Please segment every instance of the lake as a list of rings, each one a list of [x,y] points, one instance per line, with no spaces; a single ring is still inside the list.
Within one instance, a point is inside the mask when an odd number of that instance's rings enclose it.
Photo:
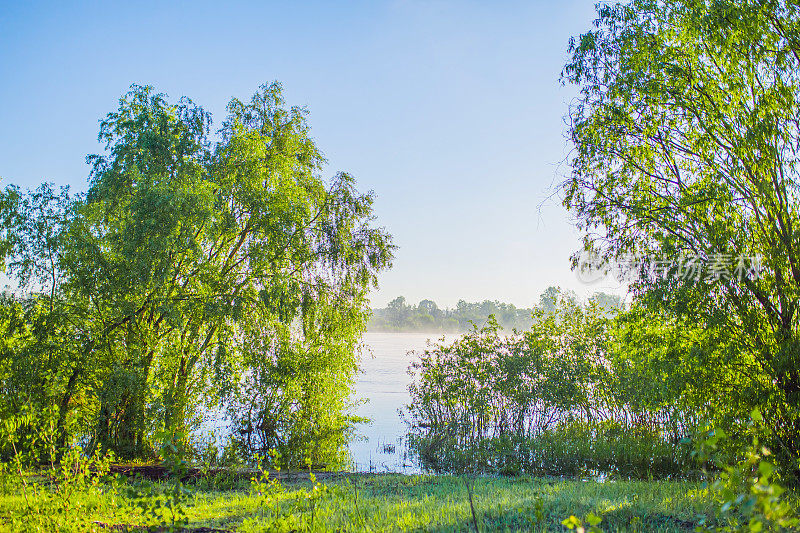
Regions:
[[[408,460],[405,436],[407,428],[399,413],[409,402],[408,386],[411,380],[407,370],[415,356],[409,355],[409,351],[423,351],[428,338],[436,339],[441,334],[425,333],[385,333],[369,332],[364,335],[365,350],[362,361],[363,373],[359,375],[355,388],[356,397],[368,400],[354,411],[356,415],[366,417],[372,420],[371,424],[358,426],[357,433],[361,436],[350,444],[349,449],[354,462],[354,469],[361,471],[381,471],[414,472],[419,469]]]

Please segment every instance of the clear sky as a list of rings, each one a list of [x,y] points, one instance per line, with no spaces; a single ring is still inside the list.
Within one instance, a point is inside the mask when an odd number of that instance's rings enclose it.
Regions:
[[[589,30],[595,17],[594,0],[539,1],[521,2],[451,2],[439,1],[339,2],[4,2],[0,14],[0,178],[27,188],[47,180],[85,191],[88,169],[84,156],[102,150],[97,142],[98,120],[112,109],[131,83],[150,84],[176,100],[185,94],[212,112],[218,125],[230,97],[248,98],[260,84],[276,79],[283,83],[288,104],[307,106],[314,138],[329,160],[328,176],[342,169],[355,175],[362,190],[375,190],[377,221],[392,233],[399,248],[393,269],[381,276],[381,289],[373,294],[373,305],[380,307],[399,294],[414,303],[425,297],[451,307],[459,300],[497,299],[528,307],[548,285],[561,285],[583,294],[608,287],[581,285],[569,268],[569,255],[579,247],[579,236],[557,198],[551,198],[554,185],[568,173],[564,118],[576,89],[559,85],[569,37]]]

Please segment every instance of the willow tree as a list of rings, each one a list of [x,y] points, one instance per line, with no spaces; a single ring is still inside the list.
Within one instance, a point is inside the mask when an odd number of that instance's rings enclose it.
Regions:
[[[798,157],[800,134],[800,12],[794,3],[781,1],[634,0],[626,4],[601,6],[595,29],[570,42],[571,59],[563,71],[563,81],[579,85],[580,93],[570,115],[569,132],[575,148],[571,176],[563,185],[564,201],[586,231],[585,247],[612,261],[632,253],[659,258],[697,257],[708,266],[718,262],[717,275],[681,277],[675,269],[666,276],[645,269],[635,287],[646,299],[693,318],[697,324],[725,333],[724,353],[712,358],[719,363],[717,381],[708,384],[708,397],[717,401],[711,411],[742,420],[754,405],[767,411],[773,448],[790,462],[800,453],[800,348],[798,310],[800,302],[800,221],[798,217]],[[740,257],[762,256],[761,267],[736,269]]]
[[[100,138],[106,144],[106,153],[87,158],[92,166],[89,191],[70,204],[68,221],[59,232],[57,262],[59,282],[52,295],[69,303],[70,322],[78,330],[59,392],[62,427],[70,411],[81,403],[89,414],[91,442],[131,457],[147,454],[156,430],[183,431],[190,428],[202,410],[230,398],[249,381],[270,374],[270,386],[263,383],[244,410],[282,418],[261,423],[289,427],[304,442],[321,433],[341,433],[346,429],[344,409],[358,360],[358,345],[368,311],[367,292],[375,285],[377,272],[390,266],[393,247],[388,233],[373,224],[371,194],[359,194],[352,176],[341,172],[328,181],[321,176],[325,160],[311,138],[305,109],[285,107],[279,84],[262,86],[249,103],[231,100],[218,142],[210,141],[211,116],[187,98],[173,104],[149,87],[135,86],[101,123]],[[267,397],[291,398],[292,409],[275,413],[263,404]],[[17,216],[18,235],[29,217]],[[19,252],[20,262],[32,254]]]

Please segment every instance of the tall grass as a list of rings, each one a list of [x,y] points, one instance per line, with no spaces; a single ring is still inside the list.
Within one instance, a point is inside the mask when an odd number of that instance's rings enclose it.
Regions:
[[[669,442],[659,434],[635,427],[626,427],[616,422],[589,423],[576,421],[563,423],[531,436],[508,435],[482,438],[463,443],[455,436],[419,435],[412,437],[411,448],[424,468],[430,471],[456,473],[465,469],[485,473],[498,473],[503,475],[598,476],[625,479],[657,479],[685,477],[691,473],[694,465],[691,455],[691,448],[685,444]]]

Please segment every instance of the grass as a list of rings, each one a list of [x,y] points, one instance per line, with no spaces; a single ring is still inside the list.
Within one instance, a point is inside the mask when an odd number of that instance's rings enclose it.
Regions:
[[[327,480],[324,484],[310,480],[279,484],[269,483],[226,482],[225,490],[214,486],[213,480],[187,486],[177,499],[156,504],[163,512],[172,503],[183,509],[190,528],[206,527],[243,532],[278,531],[468,531],[474,529],[465,478],[451,476],[353,475]],[[602,518],[602,531],[692,531],[701,514],[712,513],[714,501],[698,483],[681,481],[610,481],[604,482],[520,477],[516,478],[476,478],[471,480],[476,514],[481,531],[567,531],[560,522],[572,515],[583,518],[592,512]],[[123,480],[85,488],[73,494],[64,523],[65,531],[109,531],[93,523],[141,525],[170,522],[168,511],[159,518],[136,503],[135,495],[152,484]],[[20,516],[25,504],[19,490],[0,496],[0,530],[12,531],[11,515]],[[173,484],[154,484],[156,492],[174,489]],[[16,526],[19,531],[33,530],[28,526]]]

